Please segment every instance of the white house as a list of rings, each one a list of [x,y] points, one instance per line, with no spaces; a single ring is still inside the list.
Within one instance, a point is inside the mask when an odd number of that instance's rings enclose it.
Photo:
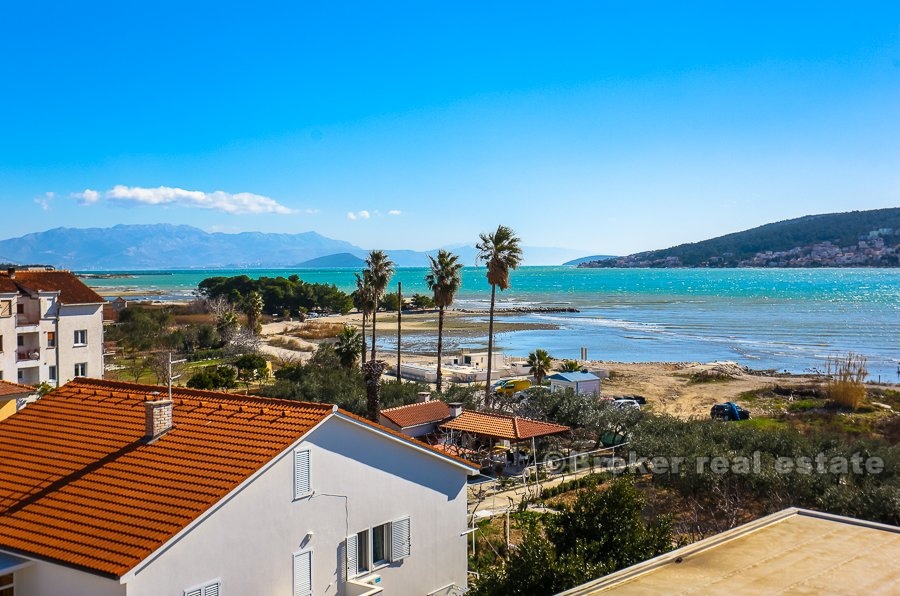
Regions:
[[[599,396],[601,389],[601,378],[589,372],[560,372],[546,377],[550,384],[551,391],[561,391],[570,388],[577,394],[593,394]]]
[[[271,595],[454,594],[466,587],[466,479],[473,465],[329,405],[277,400],[176,388],[170,401],[159,387],[78,378],[0,423],[0,577],[12,576],[15,595],[153,596],[161,594],[191,596]]]
[[[28,385],[37,385],[43,382],[56,385],[80,376],[103,376],[103,321],[102,308],[105,301],[70,272],[35,268],[19,270],[10,268],[0,273],[0,379]]]

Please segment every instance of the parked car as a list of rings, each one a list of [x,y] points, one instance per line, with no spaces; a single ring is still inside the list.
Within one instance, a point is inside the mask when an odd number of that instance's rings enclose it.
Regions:
[[[499,381],[493,385],[493,393],[498,396],[511,397],[516,393],[530,388],[532,385],[530,381],[526,379],[510,379]]]
[[[625,409],[635,409],[639,410],[641,408],[641,404],[637,400],[626,398],[613,399],[612,406]]]
[[[710,412],[712,418],[727,421],[745,420],[750,418],[750,412],[734,403],[735,402],[727,402],[713,405]]]

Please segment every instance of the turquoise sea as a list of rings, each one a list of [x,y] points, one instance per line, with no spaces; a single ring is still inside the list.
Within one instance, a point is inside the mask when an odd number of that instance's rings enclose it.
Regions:
[[[511,315],[504,320],[553,324],[559,328],[497,334],[496,342],[509,354],[523,356],[537,348],[547,349],[556,358],[578,358],[582,347],[587,347],[589,359],[619,361],[692,361],[735,360],[752,368],[807,372],[824,370],[827,357],[852,351],[867,356],[871,380],[900,382],[900,269],[580,269],[568,267],[524,267],[512,272],[510,289],[498,293],[498,307],[553,306],[577,308],[579,313],[540,313]],[[200,270],[153,272],[120,272],[130,277],[86,280],[89,285],[107,290],[145,292],[148,299],[189,299],[202,279],[216,275],[285,276],[295,273],[308,282],[329,282],[348,292],[356,287],[352,269],[280,269],[276,270]],[[455,308],[487,309],[490,293],[483,268],[466,268]],[[402,268],[393,276],[391,292],[402,281],[404,296],[428,292],[424,282],[425,268]],[[404,338],[404,349],[434,351],[435,339],[423,336]],[[446,338],[449,348],[484,346],[486,338]],[[385,338],[385,347],[391,347],[393,338]]]

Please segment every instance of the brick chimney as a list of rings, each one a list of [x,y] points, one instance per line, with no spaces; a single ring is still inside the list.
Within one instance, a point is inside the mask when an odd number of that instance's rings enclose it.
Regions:
[[[427,391],[417,392],[417,402],[420,403],[424,403],[430,401],[431,392]]]
[[[463,408],[462,403],[457,402],[455,403],[450,403],[448,404],[450,412],[450,418],[454,419],[460,416],[462,412]]]
[[[152,442],[173,428],[173,401],[168,399],[159,399],[157,395],[152,395],[153,400],[145,401],[145,433],[143,438],[145,442]]]

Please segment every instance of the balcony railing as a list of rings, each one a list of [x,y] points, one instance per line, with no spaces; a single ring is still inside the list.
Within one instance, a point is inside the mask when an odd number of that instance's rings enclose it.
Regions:
[[[17,361],[28,361],[30,360],[35,361],[40,359],[40,350],[37,348],[32,348],[28,349],[19,349],[16,353]]]
[[[39,318],[30,316],[23,314],[16,314],[16,324],[18,327],[39,325]]]

